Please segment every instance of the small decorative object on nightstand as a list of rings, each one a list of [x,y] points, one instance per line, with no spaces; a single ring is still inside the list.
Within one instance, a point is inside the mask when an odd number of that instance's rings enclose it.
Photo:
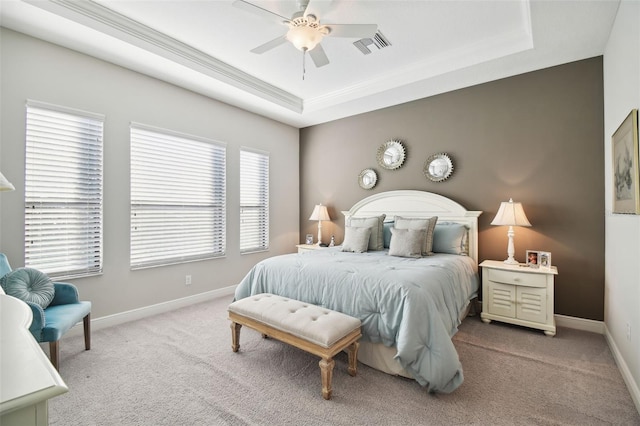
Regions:
[[[483,322],[489,323],[493,320],[510,323],[543,330],[547,336],[554,336],[556,332],[554,313],[554,277],[558,274],[556,266],[551,266],[547,269],[535,269],[522,265],[509,265],[501,261],[485,260],[479,265],[482,269],[482,309],[481,318]]]

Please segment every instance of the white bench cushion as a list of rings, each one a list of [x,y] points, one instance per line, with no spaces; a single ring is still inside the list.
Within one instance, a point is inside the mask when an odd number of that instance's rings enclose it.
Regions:
[[[266,293],[263,293],[232,302],[227,309],[231,312],[261,322],[274,328],[291,334],[328,349],[339,340],[354,330],[360,328],[361,324],[360,320],[345,314],[300,301]]]

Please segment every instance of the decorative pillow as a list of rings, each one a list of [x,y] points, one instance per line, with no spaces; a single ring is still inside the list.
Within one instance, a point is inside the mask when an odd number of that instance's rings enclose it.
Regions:
[[[383,247],[385,248],[389,248],[392,235],[391,230],[394,226],[394,222],[392,221],[385,221],[383,224]]]
[[[436,216],[429,218],[408,218],[397,216],[396,215],[394,227],[398,229],[425,229],[426,231],[425,240],[422,249],[422,255],[427,256],[433,255],[432,245],[433,247],[433,234],[437,221],[438,217]]]
[[[0,280],[0,285],[7,294],[27,302],[31,302],[39,305],[44,309],[50,304],[54,297],[54,285],[50,278],[44,273],[38,270],[31,268],[18,268],[4,275]]]
[[[443,222],[437,224],[434,231],[433,240],[433,251],[437,253],[443,253],[463,255],[468,255],[468,228],[463,224],[451,222]]]
[[[359,227],[345,226],[345,235],[342,247],[342,252],[349,252],[362,253],[367,251],[371,234],[371,228],[365,227]]]
[[[425,239],[426,229],[403,229],[391,228],[392,237],[390,242],[389,255],[393,256],[417,258],[421,257],[423,244]]]
[[[363,218],[357,217],[347,217],[345,223],[346,226],[359,227],[367,227],[371,228],[371,234],[368,246],[368,250],[384,250],[383,225],[386,214],[379,215],[381,216]]]

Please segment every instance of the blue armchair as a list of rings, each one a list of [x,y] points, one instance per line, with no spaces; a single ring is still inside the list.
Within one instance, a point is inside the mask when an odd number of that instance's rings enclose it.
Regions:
[[[79,301],[78,290],[73,284],[54,282],[54,298],[45,309],[36,303],[26,302],[33,311],[33,319],[29,330],[38,342],[49,342],[51,363],[59,371],[59,339],[80,320],[83,320],[85,349],[90,351],[90,321],[91,301]],[[9,263],[5,255],[0,252],[0,278],[12,271]]]

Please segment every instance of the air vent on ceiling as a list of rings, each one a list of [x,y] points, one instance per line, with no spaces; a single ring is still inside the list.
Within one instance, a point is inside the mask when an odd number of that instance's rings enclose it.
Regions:
[[[379,50],[391,46],[391,44],[387,38],[379,31],[377,31],[373,38],[364,38],[357,41],[353,43],[364,55],[369,55],[372,51],[368,46],[375,46]]]

